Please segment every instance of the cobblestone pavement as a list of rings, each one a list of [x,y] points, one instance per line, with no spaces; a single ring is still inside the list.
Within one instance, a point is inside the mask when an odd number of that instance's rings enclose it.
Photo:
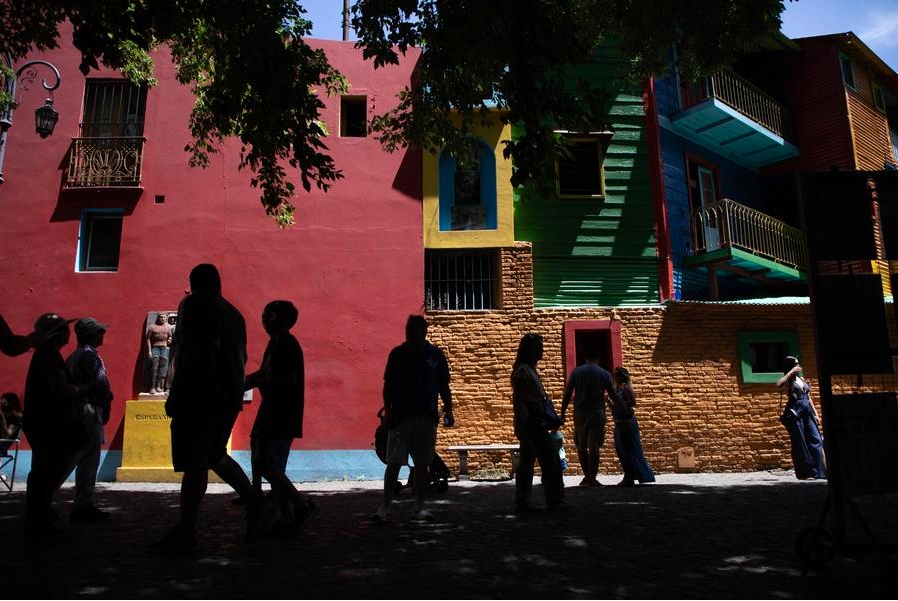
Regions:
[[[211,484],[201,511],[199,551],[191,555],[163,556],[146,552],[145,546],[161,536],[176,518],[177,487],[170,484],[99,483],[96,502],[114,513],[108,523],[68,524],[64,538],[39,542],[22,538],[23,482],[13,493],[0,496],[0,530],[6,543],[3,590],[5,598],[196,598],[200,599],[335,598],[371,599],[472,598],[595,598],[798,599],[895,597],[894,562],[887,569],[877,556],[837,554],[819,569],[805,574],[796,546],[797,533],[825,518],[826,482],[797,482],[789,471],[731,474],[661,474],[655,484],[627,488],[612,486],[618,477],[602,476],[603,488],[577,488],[578,477],[566,476],[567,498],[575,510],[566,514],[513,515],[513,482],[450,481],[447,492],[429,494],[435,522],[412,522],[411,491],[400,492],[391,524],[376,524],[369,519],[380,500],[379,481],[302,483],[299,488],[315,497],[323,509],[297,538],[263,538],[245,544],[243,509],[231,503],[235,495],[224,484]],[[57,497],[57,509],[67,518],[73,491],[67,484]]]

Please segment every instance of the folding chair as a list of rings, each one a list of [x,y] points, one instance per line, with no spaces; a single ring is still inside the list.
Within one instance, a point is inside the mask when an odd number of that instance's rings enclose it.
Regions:
[[[8,439],[4,438],[0,439],[0,482],[7,490],[7,492],[12,492],[15,480],[15,476],[20,442],[20,434],[16,438]],[[11,471],[8,477],[5,472],[10,462],[12,465]]]

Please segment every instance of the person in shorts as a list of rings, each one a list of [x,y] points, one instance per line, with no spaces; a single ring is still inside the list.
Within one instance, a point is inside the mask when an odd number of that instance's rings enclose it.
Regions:
[[[410,315],[406,324],[406,341],[393,349],[389,355],[385,371],[383,394],[385,417],[389,430],[387,439],[383,502],[372,518],[379,522],[389,522],[390,509],[400,468],[406,464],[410,455],[416,468],[414,472],[414,517],[419,520],[433,520],[433,514],[424,507],[424,496],[428,482],[428,468],[434,460],[437,427],[439,420],[438,397],[442,399],[444,412],[444,426],[454,426],[448,362],[443,351],[426,340],[428,325],[423,315]]]
[[[584,353],[585,363],[574,368],[570,374],[564,390],[561,409],[561,419],[565,421],[568,405],[573,401],[574,439],[579,461],[584,475],[579,485],[583,487],[596,487],[601,485],[597,478],[600,461],[600,452],[605,440],[606,414],[606,404],[616,397],[611,374],[598,364],[598,350],[590,346]]]
[[[286,474],[289,453],[294,439],[303,437],[304,391],[304,356],[301,346],[290,330],[297,323],[298,311],[292,301],[276,300],[267,304],[262,313],[262,324],[270,339],[263,356],[260,368],[246,377],[246,389],[260,388],[261,402],[251,433],[252,468],[254,480],[263,478],[270,483],[273,498],[280,512],[280,520],[273,525],[277,532],[284,534],[295,534],[319,512],[319,505],[299,493]]]

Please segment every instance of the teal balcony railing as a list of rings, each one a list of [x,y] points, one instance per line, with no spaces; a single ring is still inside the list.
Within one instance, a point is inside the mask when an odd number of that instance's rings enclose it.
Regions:
[[[735,248],[795,269],[806,271],[805,242],[803,233],[798,229],[761,212],[738,203],[730,199],[724,199],[719,202],[701,207],[692,212],[693,253],[697,255],[727,248]]]
[[[720,101],[786,140],[794,140],[790,113],[787,108],[746,79],[731,71],[723,70],[702,78],[699,82],[685,88],[683,100],[683,110],[709,99],[716,99]]]

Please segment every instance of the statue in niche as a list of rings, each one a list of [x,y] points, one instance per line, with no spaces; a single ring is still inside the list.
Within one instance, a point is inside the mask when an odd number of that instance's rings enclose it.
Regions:
[[[168,376],[170,363],[172,340],[177,317],[174,312],[160,311],[148,313],[145,335],[145,345],[147,363],[149,372],[145,382],[145,389],[152,395],[167,394],[169,386]]]

